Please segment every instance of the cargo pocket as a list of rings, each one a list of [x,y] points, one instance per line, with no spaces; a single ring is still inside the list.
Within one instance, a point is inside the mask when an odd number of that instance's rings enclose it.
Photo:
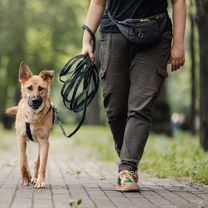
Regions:
[[[162,36],[162,39],[169,41],[167,42],[172,42],[172,36],[173,38],[172,32],[168,30],[169,31],[165,31]]]
[[[157,96],[159,95],[164,86],[165,81],[168,76],[167,67],[167,65],[158,65],[157,68],[157,72],[161,78],[160,84],[158,89]]]
[[[167,67],[166,65],[164,66],[160,65],[158,66],[157,67],[157,73],[160,74],[165,80],[168,76]]]

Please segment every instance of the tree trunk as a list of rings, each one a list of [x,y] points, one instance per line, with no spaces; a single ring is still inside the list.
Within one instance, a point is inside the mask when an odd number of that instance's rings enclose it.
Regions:
[[[190,0],[190,10],[189,14],[190,24],[190,49],[191,67],[191,100],[190,125],[190,129],[192,134],[194,135],[196,132],[195,122],[196,116],[196,75],[195,71],[196,67],[196,63],[195,44],[195,22],[194,13],[194,9],[193,7],[195,6],[193,2],[193,0]]]
[[[207,59],[208,51],[208,18],[207,14],[208,8],[208,0],[204,0],[204,1],[200,0],[196,0],[197,10],[198,23],[199,33],[200,54],[200,140],[201,144],[204,149],[204,150],[208,151],[208,57]]]
[[[165,134],[169,137],[172,137],[173,133],[172,134],[171,122],[170,107],[167,100],[166,92],[166,88],[164,88],[158,100],[155,104],[152,113],[152,118],[153,116],[152,122],[152,126],[151,130],[156,133],[161,133]]]

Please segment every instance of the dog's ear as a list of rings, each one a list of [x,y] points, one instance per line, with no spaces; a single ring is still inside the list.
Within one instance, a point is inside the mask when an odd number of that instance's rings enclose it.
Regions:
[[[26,81],[31,77],[33,76],[31,71],[28,65],[23,62],[21,62],[19,70],[19,79],[20,83],[22,83]]]
[[[42,71],[41,71],[39,75],[43,80],[49,84],[51,84],[52,81],[54,76],[54,70],[44,70]]]

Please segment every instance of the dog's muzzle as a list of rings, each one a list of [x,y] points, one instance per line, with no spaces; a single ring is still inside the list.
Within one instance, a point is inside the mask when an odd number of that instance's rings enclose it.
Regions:
[[[28,104],[32,109],[36,110],[41,106],[42,102],[42,98],[39,96],[37,97],[33,97],[29,98],[28,103]]]

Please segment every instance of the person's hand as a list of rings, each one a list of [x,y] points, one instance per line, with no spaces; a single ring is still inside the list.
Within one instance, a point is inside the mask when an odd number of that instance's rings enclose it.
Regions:
[[[92,47],[90,43],[83,43],[82,50],[82,54],[86,55],[87,54],[88,54],[91,60],[91,61],[95,62],[95,57],[94,56]]]
[[[173,43],[170,54],[169,62],[171,65],[171,70],[174,71],[178,70],[179,68],[183,66],[185,62],[185,58],[184,45],[182,44],[175,44]]]

